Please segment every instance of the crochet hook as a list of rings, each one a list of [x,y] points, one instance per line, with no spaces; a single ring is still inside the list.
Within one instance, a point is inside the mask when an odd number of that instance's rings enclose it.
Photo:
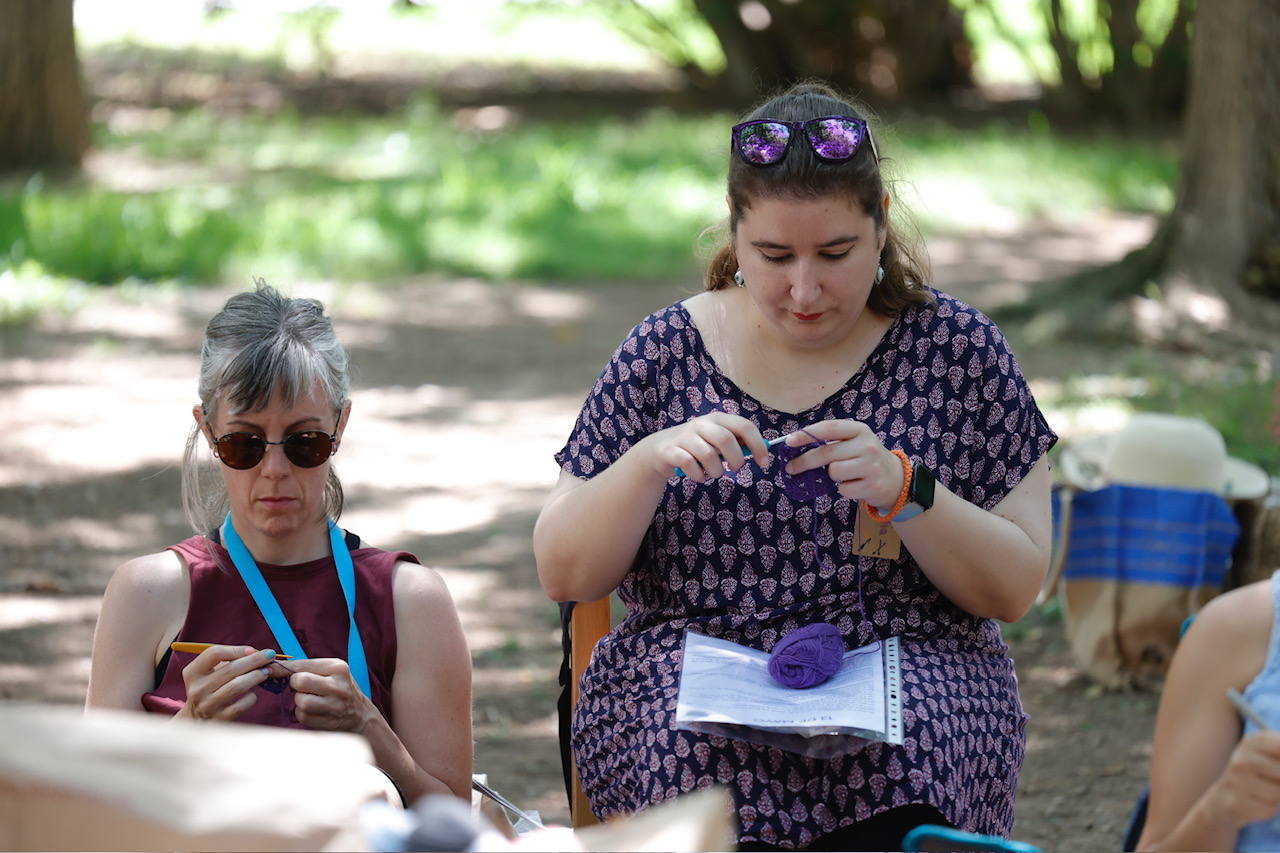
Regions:
[[[170,648],[175,651],[198,654],[216,644],[207,643],[187,642],[172,642]],[[291,659],[290,655],[278,653],[274,656],[276,660],[284,660]]]
[[[778,444],[783,443],[789,436],[789,434],[772,439],[766,440],[766,447],[771,448]],[[740,445],[744,455],[744,459],[751,459],[752,455],[748,448],[744,445]],[[675,476],[680,477],[686,476],[685,472],[677,466],[674,470]]]
[[[525,820],[537,828],[545,828],[542,822],[537,817],[518,807],[508,799],[486,784],[480,781],[473,776],[472,781],[472,789],[488,797],[512,814]]]
[[[1245,699],[1241,693],[1234,688],[1229,688],[1226,692],[1227,697],[1237,709],[1241,715],[1253,723],[1261,730],[1269,730],[1273,728],[1265,722],[1250,703]]]

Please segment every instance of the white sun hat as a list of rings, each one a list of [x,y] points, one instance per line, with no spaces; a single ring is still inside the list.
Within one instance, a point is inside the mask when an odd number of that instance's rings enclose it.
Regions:
[[[1060,474],[1064,482],[1073,488],[1092,491],[1113,484],[1161,486],[1209,491],[1231,500],[1252,500],[1266,497],[1270,489],[1270,478],[1261,468],[1227,454],[1224,440],[1216,429],[1201,419],[1169,414],[1138,413],[1118,430],[1066,442],[1060,454]]]

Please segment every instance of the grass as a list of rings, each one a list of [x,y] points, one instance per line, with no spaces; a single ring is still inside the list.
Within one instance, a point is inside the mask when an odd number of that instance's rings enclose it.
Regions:
[[[121,170],[159,176],[147,192],[113,188],[113,172],[88,180],[0,185],[0,268],[13,277],[50,276],[101,285],[133,279],[202,282],[259,274],[282,280],[301,276],[375,281],[424,272],[551,279],[668,278],[695,274],[698,234],[723,216],[726,115],[684,116],[656,110],[628,120],[527,122],[499,113],[510,125],[491,131],[455,130],[452,116],[423,101],[402,115],[380,118],[216,115],[208,111],[156,112],[131,121],[109,119],[96,127],[96,148]],[[1069,139],[1040,130],[995,125],[972,133],[925,123],[900,128],[889,149],[907,169],[902,187],[928,233],[1038,217],[1081,218],[1100,208],[1161,211],[1169,206],[1177,168],[1171,153],[1148,144],[1117,139]]]
[[[1135,398],[1139,411],[1168,412],[1204,418],[1222,433],[1231,454],[1256,464],[1273,473],[1280,472],[1280,443],[1271,425],[1271,418],[1280,417],[1280,413],[1273,411],[1274,378],[1263,379],[1256,373],[1237,368],[1220,379],[1207,381],[1177,381],[1165,373],[1152,371],[1147,374],[1152,377],[1147,392]]]
[[[1054,134],[1043,115],[1034,113],[1028,127],[1022,128],[993,123],[977,131],[961,134],[945,124],[929,122],[900,133],[900,158],[909,169],[908,178],[914,186],[918,216],[926,231],[951,231],[993,224],[1010,225],[1029,219],[1079,220],[1101,209],[1154,212],[1170,210],[1177,181],[1177,161],[1171,148],[1165,144],[1111,137]]]
[[[107,284],[131,278],[205,281],[257,271],[277,277],[304,275],[338,278],[378,279],[431,271],[498,277],[658,277],[687,271],[698,231],[713,220],[718,204],[717,121],[652,114],[629,123],[533,124],[500,133],[454,132],[448,118],[426,104],[394,119],[255,117],[226,122],[202,111],[173,116],[164,129],[122,133],[99,127],[97,145],[102,151],[145,167],[180,169],[174,188],[136,194],[83,184],[55,186],[35,181],[0,192],[0,259],[34,262],[48,274]]]
[[[1273,423],[1280,423],[1280,411],[1275,410],[1276,379],[1267,365],[1226,364],[1195,358],[1177,365],[1153,352],[1136,351],[1116,361],[1113,374],[1106,376],[1076,374],[1066,379],[1058,392],[1040,399],[1041,405],[1052,411],[1051,422],[1065,422],[1101,415],[1103,419],[1135,412],[1161,412],[1200,418],[1211,424],[1222,434],[1229,453],[1253,463],[1274,474],[1280,472],[1280,444]]]

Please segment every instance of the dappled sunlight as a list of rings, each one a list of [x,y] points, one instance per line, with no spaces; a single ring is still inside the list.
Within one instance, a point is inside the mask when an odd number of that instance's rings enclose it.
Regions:
[[[38,624],[87,620],[96,620],[101,603],[101,597],[97,595],[85,596],[40,596],[0,594],[0,631],[14,630]]]
[[[562,323],[585,320],[591,307],[589,302],[581,293],[570,293],[545,287],[525,286],[516,291],[514,302],[516,310],[523,316],[551,323]]]
[[[357,416],[362,419],[368,417],[374,419],[394,418],[398,419],[419,415],[432,410],[459,408],[469,402],[472,396],[466,389],[458,387],[448,387],[436,384],[425,383],[414,387],[381,387],[357,390],[353,394],[353,413],[358,408]],[[344,341],[350,341],[352,333],[343,334]]]
[[[1057,406],[1049,405],[1040,407],[1062,440],[1078,439],[1085,436],[1109,433],[1120,429],[1132,416],[1134,409],[1133,405],[1119,400],[1101,400],[1072,405]]]
[[[1124,426],[1134,413],[1135,407],[1131,400],[1141,397],[1150,391],[1150,383],[1145,378],[1113,374],[1087,374],[1073,377],[1068,382],[1046,379],[1034,380],[1030,383],[1039,405],[1061,439],[1068,441],[1113,432]]]
[[[542,666],[487,666],[483,671],[476,674],[474,681],[476,687],[492,687],[509,688],[516,685],[529,685],[542,680],[545,675]],[[534,725],[540,730],[545,723],[540,721]],[[554,722],[554,715],[549,718]],[[477,649],[473,645],[472,652]]]
[[[461,608],[472,608],[482,604],[486,591],[496,583],[495,572],[487,572],[449,567],[431,566],[443,578],[455,603]],[[476,640],[468,633],[468,641],[474,646]],[[353,521],[352,528],[358,530],[365,530]],[[369,539],[372,544],[377,545],[377,540]]]
[[[550,287],[531,284],[508,283],[462,278],[445,280],[427,279],[377,291],[371,288],[346,298],[363,307],[361,313],[366,318],[381,318],[425,328],[479,328],[506,325],[518,320],[529,319],[551,324],[578,322],[589,316],[596,298],[579,292],[568,292]]]
[[[475,661],[476,766],[501,790],[551,816],[562,812],[554,713],[559,642],[558,612],[539,587],[530,536],[543,501],[559,473],[551,455],[563,444],[593,379],[631,323],[696,287],[688,281],[552,286],[427,275],[388,284],[328,278],[272,276],[289,294],[324,300],[354,363],[352,420],[335,461],[348,495],[342,524],[379,547],[409,549],[445,577]],[[242,279],[229,285],[153,294],[103,290],[88,310],[71,319],[44,321],[27,335],[0,330],[0,428],[10,438],[0,457],[0,561],[6,566],[0,616],[0,698],[79,703],[84,697],[98,596],[112,568],[132,556],[156,551],[188,535],[178,502],[177,468],[194,401],[202,325],[230,294],[249,284]],[[1083,237],[1049,223],[1009,235],[946,236],[930,240],[939,284],[982,308],[1028,295],[1036,283],[1098,258],[1100,244],[1122,255],[1125,218],[1102,217]],[[1052,425],[1063,436],[1103,430],[1129,416],[1129,399],[1145,391],[1119,367],[1076,368],[1081,377],[1031,375],[1032,385]],[[1065,707],[1033,710],[1028,753],[1044,755],[1079,737],[1080,687],[1066,663],[1019,671],[1025,690],[1050,694]],[[1029,761],[1025,783],[1053,790],[1062,780],[1032,781]]]
[[[147,381],[115,384],[85,363],[84,384],[33,384],[6,391],[4,395],[15,416],[5,417],[5,452],[0,458],[0,488],[33,483],[60,482],[90,474],[129,471],[145,465],[167,465],[176,461],[192,421],[189,407],[184,410],[180,402],[194,397],[192,377],[182,380],[148,377]]]
[[[363,524],[362,529],[369,532],[371,537],[384,541],[395,530],[405,534],[430,536],[485,528],[497,518],[498,513],[493,501],[482,493],[470,495],[452,491],[445,494],[412,496],[388,506],[380,506],[371,520],[373,524]],[[352,512],[351,523],[355,525],[356,514]]]
[[[463,394],[422,386],[402,390],[383,388],[371,391],[368,399],[360,392],[354,393],[352,422],[336,463],[352,495],[367,489],[376,495],[366,511],[353,504],[350,518],[372,539],[395,541],[396,534],[435,535],[486,528],[502,513],[535,512],[558,474],[551,456],[564,440],[580,402],[571,398],[523,401],[472,401]],[[432,417],[443,408],[443,418]]]
[[[1214,332],[1226,331],[1233,316],[1229,304],[1219,293],[1209,292],[1183,274],[1169,276],[1161,293],[1154,296],[1140,297],[1133,300],[1132,311],[1137,330],[1146,340],[1159,341],[1175,331],[1188,319],[1205,331]]]
[[[989,312],[1006,305],[1015,305],[1028,298],[1036,286],[1079,269],[1082,264],[1099,264],[1119,260],[1129,252],[1144,246],[1150,240],[1156,226],[1155,216],[1099,212],[1083,222],[1066,224],[1048,221],[1029,226],[1023,224],[1012,234],[989,228],[981,220],[971,223],[973,231],[962,234],[944,233],[929,236],[927,245],[937,287]]]
[[[244,178],[244,172],[229,175],[227,169],[192,163],[180,163],[147,156],[138,151],[115,149],[94,149],[87,154],[84,164],[84,175],[93,185],[122,193],[143,193],[164,191],[181,185],[192,186],[219,184],[233,184]],[[146,113],[168,113],[168,110],[150,110]]]
[[[10,515],[0,515],[0,536],[7,545],[36,551],[65,549],[69,542],[113,554],[130,554],[141,543],[154,541],[168,528],[184,524],[183,513],[176,504],[169,510],[156,513],[118,508],[121,512],[108,518],[97,518],[65,515],[55,519],[32,520]],[[90,505],[110,498],[105,490],[86,485],[84,498]]]
[[[989,196],[979,180],[958,175],[939,175],[917,178],[912,182],[920,198],[927,201],[920,204],[915,213],[932,221],[946,224],[952,227],[997,234],[1007,234],[1016,230],[1022,221],[1022,217],[1016,210],[998,203]]]
[[[66,704],[81,704],[84,700],[89,677],[90,661],[86,647],[85,656],[64,659],[51,663],[0,663],[0,697],[18,699],[38,694],[42,695],[43,701]]]

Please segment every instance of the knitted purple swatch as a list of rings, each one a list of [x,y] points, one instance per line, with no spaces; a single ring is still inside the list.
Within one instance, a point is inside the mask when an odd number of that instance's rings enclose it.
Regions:
[[[793,475],[787,474],[783,468],[792,459],[821,444],[817,441],[803,446],[793,447],[781,442],[771,450],[779,465],[780,477],[785,493],[794,501],[809,501],[819,496],[835,492],[838,484],[828,475],[825,466]]]
[[[767,670],[778,684],[791,688],[809,688],[823,683],[838,671],[845,652],[844,641],[838,628],[830,623],[821,622],[807,625],[792,630],[779,640],[772,651]]]

